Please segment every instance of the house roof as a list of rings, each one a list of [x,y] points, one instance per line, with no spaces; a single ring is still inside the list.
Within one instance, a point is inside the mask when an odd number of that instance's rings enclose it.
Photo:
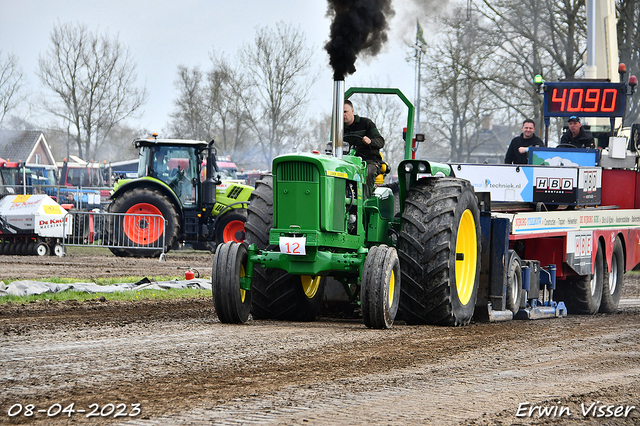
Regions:
[[[0,157],[14,161],[20,161],[27,162],[33,153],[37,143],[42,138],[45,149],[53,161],[53,157],[44,139],[43,131],[39,130],[21,130],[17,131],[7,130],[0,130]]]
[[[491,130],[486,129],[480,130],[473,135],[472,138],[477,138],[478,141],[483,143],[472,152],[472,155],[483,155],[504,156],[511,140],[514,136],[510,127],[505,125],[493,125]]]

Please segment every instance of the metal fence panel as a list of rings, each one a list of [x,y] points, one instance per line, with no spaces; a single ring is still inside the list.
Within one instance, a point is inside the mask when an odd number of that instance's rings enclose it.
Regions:
[[[70,211],[66,214],[71,216],[72,220],[63,226],[73,226],[73,232],[68,235],[64,232],[63,246],[101,247],[132,250],[161,250],[160,259],[164,259],[165,249],[165,219],[160,215],[116,213],[75,211]]]

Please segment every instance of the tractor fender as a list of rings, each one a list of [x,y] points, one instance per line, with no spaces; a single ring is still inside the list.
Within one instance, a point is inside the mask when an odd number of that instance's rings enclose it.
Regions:
[[[137,188],[155,189],[159,191],[169,199],[175,206],[181,219],[183,216],[183,209],[180,201],[173,190],[165,183],[155,178],[149,177],[145,177],[131,180],[129,180],[123,183],[111,194],[110,199],[112,202],[123,194]]]

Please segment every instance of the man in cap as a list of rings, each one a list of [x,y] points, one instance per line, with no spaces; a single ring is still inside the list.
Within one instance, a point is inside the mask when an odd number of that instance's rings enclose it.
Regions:
[[[560,140],[560,144],[568,144],[573,145],[578,148],[593,148],[595,147],[593,135],[588,131],[582,128],[580,118],[576,116],[571,116],[569,119],[569,130],[564,133]]]

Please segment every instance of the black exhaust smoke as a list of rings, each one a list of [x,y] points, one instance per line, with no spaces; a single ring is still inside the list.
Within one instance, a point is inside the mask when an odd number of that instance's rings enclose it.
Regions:
[[[387,39],[388,21],[395,13],[391,5],[391,0],[328,0],[328,7],[327,16],[333,17],[330,32],[330,39],[325,46],[330,58],[330,64],[334,72],[334,80],[344,80],[346,75],[352,74],[356,71],[355,64],[357,56],[361,53],[367,56],[374,56],[378,54]]]

